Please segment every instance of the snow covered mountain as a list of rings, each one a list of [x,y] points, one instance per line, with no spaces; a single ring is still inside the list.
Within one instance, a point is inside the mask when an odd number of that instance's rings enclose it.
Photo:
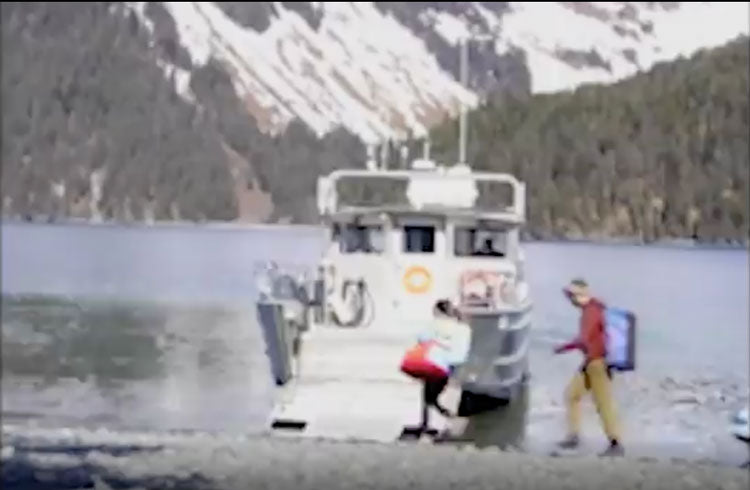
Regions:
[[[315,190],[317,176],[342,168],[367,168],[367,143],[431,133],[433,155],[442,162],[456,157],[455,133],[450,125],[434,126],[462,106],[488,102],[471,120],[466,158],[475,167],[513,172],[528,183],[531,226],[539,236],[660,236],[739,237],[746,229],[745,187],[747,160],[747,35],[723,44],[748,29],[748,5],[559,3],[538,5],[479,2],[453,3],[239,3],[3,2],[2,11],[2,216],[18,219],[54,219],[70,217],[131,222],[161,220],[275,222],[316,223]],[[684,60],[677,60],[612,87],[551,96],[527,95],[571,89],[585,83],[611,83],[663,60],[722,44]],[[418,140],[380,145],[381,161],[394,168],[404,166],[421,149]],[[472,31],[468,88],[457,83],[459,39]],[[665,184],[681,178],[678,193]]]
[[[161,48],[161,61],[165,76],[173,77],[181,96],[194,101],[189,86],[192,71],[213,59],[219,61],[231,76],[235,90],[264,133],[276,134],[298,118],[321,136],[341,125],[367,142],[424,135],[430,126],[458,112],[461,103],[476,106],[486,94],[496,90],[520,90],[539,93],[569,90],[586,83],[611,83],[651,67],[655,63],[693,54],[698,49],[720,45],[748,31],[749,3],[605,2],[267,2],[131,2],[127,5],[150,30],[155,45]],[[460,38],[474,36],[470,52],[470,81],[468,89],[457,83]]]

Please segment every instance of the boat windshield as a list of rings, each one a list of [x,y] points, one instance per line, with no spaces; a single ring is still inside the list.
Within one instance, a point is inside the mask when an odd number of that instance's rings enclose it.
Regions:
[[[432,226],[406,226],[403,228],[404,248],[404,253],[414,254],[419,253],[431,253],[435,252],[435,228]]]
[[[341,224],[335,223],[333,229],[333,241],[339,244],[340,253],[382,253],[384,249],[384,239],[382,226],[375,225]]]
[[[455,230],[455,237],[454,252],[455,256],[464,257],[468,256],[479,257],[505,257],[508,251],[508,230],[502,229],[495,229],[476,227],[457,227]]]

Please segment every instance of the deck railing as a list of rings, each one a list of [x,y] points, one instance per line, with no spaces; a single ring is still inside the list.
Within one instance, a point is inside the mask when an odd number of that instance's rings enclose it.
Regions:
[[[322,216],[331,216],[348,212],[386,211],[403,212],[434,212],[444,214],[478,213],[503,217],[521,222],[525,221],[525,185],[510,174],[494,173],[453,173],[439,169],[430,171],[408,170],[381,171],[361,170],[339,170],[318,179],[318,208]]]

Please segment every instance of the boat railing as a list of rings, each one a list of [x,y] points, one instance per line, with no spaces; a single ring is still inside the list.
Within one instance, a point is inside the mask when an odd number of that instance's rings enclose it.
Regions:
[[[310,267],[296,264],[279,264],[274,261],[261,261],[256,264],[253,273],[258,294],[260,300],[269,299],[280,301],[297,301],[305,304],[305,285],[311,282],[313,275]]]
[[[350,212],[362,213],[367,211],[400,212],[433,212],[443,214],[471,214],[524,223],[526,215],[525,185],[511,174],[475,172],[453,173],[445,169],[428,171],[416,170],[364,170],[347,169],[334,171],[327,176],[318,179],[317,197],[319,213],[325,217]]]

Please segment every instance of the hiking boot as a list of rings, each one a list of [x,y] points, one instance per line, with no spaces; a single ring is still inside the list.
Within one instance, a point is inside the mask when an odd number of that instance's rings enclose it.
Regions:
[[[619,457],[624,456],[624,449],[619,443],[615,442],[610,444],[608,448],[599,455],[602,457]]]
[[[563,440],[558,443],[558,447],[562,449],[575,449],[579,446],[580,442],[578,435],[570,435]]]

